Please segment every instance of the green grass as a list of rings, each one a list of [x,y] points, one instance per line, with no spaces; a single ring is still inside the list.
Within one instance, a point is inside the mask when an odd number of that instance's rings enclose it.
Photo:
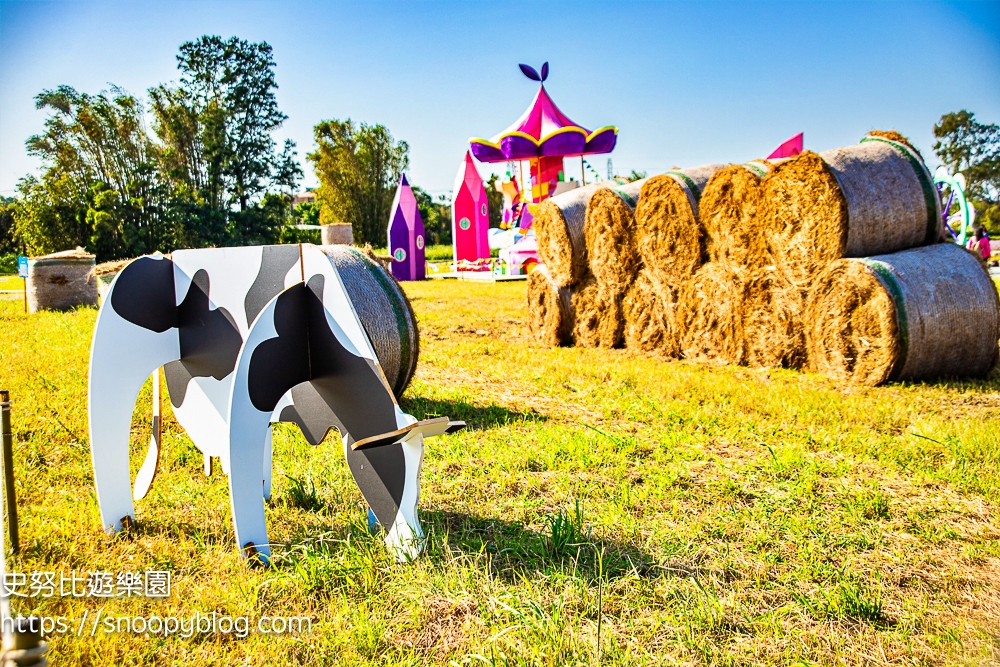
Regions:
[[[0,290],[23,290],[24,281],[16,275],[0,275]]]
[[[453,246],[450,244],[438,244],[436,245],[427,245],[424,250],[425,256],[425,260],[434,262],[443,261],[450,261],[453,257]],[[388,248],[377,248],[373,251],[381,255],[389,255]]]
[[[313,619],[311,634],[245,637],[54,636],[54,664],[561,665],[979,665],[1000,662],[1000,456],[995,427],[1000,411],[1000,379],[850,389],[808,373],[661,362],[620,350],[546,349],[529,342],[524,323],[524,285],[433,282],[405,285],[421,322],[421,360],[402,407],[419,418],[444,414],[470,423],[468,431],[428,441],[422,479],[421,518],[429,539],[427,553],[408,566],[391,563],[379,539],[368,534],[363,503],[333,439],[311,448],[293,426],[275,427],[274,492],[267,511],[276,564],[271,570],[250,569],[239,559],[232,536],[225,477],[202,475],[200,454],[167,414],[161,474],[137,510],[137,527],[112,539],[100,531],[86,437],[86,365],[95,310],[24,316],[19,300],[0,301],[0,384],[12,391],[24,551],[13,560],[19,572],[170,569],[174,592],[170,600],[39,598],[15,601],[15,609],[78,619],[96,614],[189,614],[306,615]],[[134,427],[132,469],[137,470],[149,433],[149,386],[139,396]]]

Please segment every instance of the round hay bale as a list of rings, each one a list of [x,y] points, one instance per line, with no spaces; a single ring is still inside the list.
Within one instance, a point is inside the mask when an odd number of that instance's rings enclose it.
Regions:
[[[109,288],[115,277],[132,259],[124,259],[105,262],[96,265],[93,269],[93,275],[95,276],[97,284],[99,303],[103,303],[104,299]]]
[[[743,363],[745,359],[745,349],[741,318],[742,312],[741,301],[743,293],[743,269],[732,264],[710,262],[702,266],[691,280],[682,286],[678,302],[677,323],[680,334],[681,353],[684,358],[699,361],[718,361],[735,364]]]
[[[704,187],[699,208],[699,218],[705,232],[705,246],[709,261],[724,261],[751,268],[758,268],[771,263],[765,236],[758,217],[761,179],[777,164],[785,160],[756,160],[747,163],[729,166],[715,173]]]
[[[711,176],[727,165],[713,164],[689,169],[673,171],[646,179],[635,211],[636,246],[643,265],[649,267],[660,284],[680,284],[691,277],[703,261],[703,231],[699,222],[699,202],[703,188]]]
[[[627,348],[640,350],[668,359],[676,359],[680,357],[680,348],[676,320],[678,289],[674,286],[663,285],[657,282],[652,272],[647,268],[643,268],[638,273],[633,283],[626,293],[622,305],[624,324],[624,343]]]
[[[95,255],[88,253],[81,246],[75,249],[28,259],[27,296],[29,312],[34,313],[41,309],[66,310],[79,306],[97,306],[98,292],[94,274],[95,262]]]
[[[891,254],[834,261],[819,275],[806,307],[806,332],[810,366],[834,378],[860,384],[877,385],[890,380],[915,380],[949,377],[981,377],[989,373],[997,359],[1000,330],[1000,303],[995,286],[975,255],[949,242]]]
[[[587,204],[592,194],[608,185],[599,183],[574,189],[546,200],[540,206],[532,222],[540,259],[548,268],[552,278],[559,287],[569,287],[581,281],[588,272],[588,259],[584,233],[584,228]]]
[[[397,399],[403,394],[415,371],[419,354],[419,334],[417,320],[411,305],[402,288],[371,252],[344,245],[319,246],[337,269],[346,290],[372,344],[387,380]]]
[[[351,223],[336,223],[334,224],[327,224],[321,225],[321,235],[322,245],[351,245],[353,242],[353,228]]]
[[[913,151],[923,161],[922,155],[918,149],[913,144],[909,138],[894,130],[872,130],[866,135],[869,137],[879,137],[900,143],[905,145]]]
[[[528,326],[531,333],[537,341],[548,346],[573,345],[573,317],[572,288],[560,287],[552,280],[547,268],[544,264],[538,264],[527,278]]]
[[[573,335],[576,345],[583,347],[597,347],[608,348],[621,347],[623,341],[624,321],[622,314],[621,297],[600,283],[591,275],[587,275],[573,290],[572,296],[573,316]]]
[[[880,136],[868,136],[858,144],[817,154],[807,151],[775,167],[761,182],[761,211],[769,250],[779,267],[796,286],[805,287],[826,262],[843,257],[860,257],[896,251],[936,242],[941,239],[942,225],[939,200],[931,177],[919,155],[905,144]]]
[[[591,271],[597,280],[618,294],[624,294],[638,272],[640,264],[635,238],[635,209],[643,186],[648,179],[642,179],[633,182],[597,190],[591,197],[587,205],[584,230],[585,240]]]
[[[746,357],[745,361],[749,366],[800,368],[805,364],[806,357],[805,336],[802,319],[804,304],[802,293],[788,282],[773,265],[757,269],[751,273],[744,286],[741,305],[742,311],[741,318]]]

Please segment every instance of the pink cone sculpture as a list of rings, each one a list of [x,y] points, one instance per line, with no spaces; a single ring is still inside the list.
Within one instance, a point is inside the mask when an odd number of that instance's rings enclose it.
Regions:
[[[467,261],[474,262],[479,259],[486,259],[490,257],[488,238],[489,217],[487,196],[483,182],[475,165],[471,154],[467,151],[456,177],[452,208],[452,225],[454,256],[456,262]]]
[[[424,228],[415,197],[403,173],[392,204],[387,234],[389,251],[392,258],[391,269],[393,276],[398,280],[425,280]]]

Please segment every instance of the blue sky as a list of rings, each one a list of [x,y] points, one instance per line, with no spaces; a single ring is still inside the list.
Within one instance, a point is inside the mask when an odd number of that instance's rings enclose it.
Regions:
[[[275,137],[295,139],[301,158],[313,148],[312,128],[321,119],[344,118],[383,124],[411,146],[411,181],[436,194],[449,192],[469,136],[492,136],[514,121],[528,105],[537,87],[520,73],[516,64],[550,62],[549,93],[566,114],[589,129],[613,123],[620,128],[618,146],[610,156],[618,173],[636,169],[654,173],[674,167],[761,157],[794,133],[804,130],[806,147],[819,151],[854,142],[872,128],[894,128],[911,137],[926,156],[931,154],[933,123],[944,113],[966,107],[986,122],[1000,122],[1000,2],[585,2],[351,2],[87,2],[78,0],[0,1],[0,194],[12,195],[19,177],[38,170],[39,162],[25,154],[24,139],[42,129],[45,113],[34,109],[33,95],[63,83],[95,93],[114,83],[142,97],[150,86],[177,78],[175,55],[181,43],[207,33],[269,42],[275,49],[279,107],[290,117]],[[591,161],[603,175],[608,156],[595,156]],[[567,162],[568,173],[578,173],[579,161]],[[306,186],[316,182],[305,163]]]

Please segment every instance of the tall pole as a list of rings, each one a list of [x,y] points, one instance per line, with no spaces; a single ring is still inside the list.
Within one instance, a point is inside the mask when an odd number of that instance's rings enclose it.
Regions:
[[[584,161],[583,155],[581,155],[581,171],[582,185],[586,186],[586,179]]]
[[[13,462],[9,391],[0,389],[0,435],[2,435],[2,449],[5,495],[7,510],[8,529],[12,553],[17,553],[19,549],[19,533]]]

